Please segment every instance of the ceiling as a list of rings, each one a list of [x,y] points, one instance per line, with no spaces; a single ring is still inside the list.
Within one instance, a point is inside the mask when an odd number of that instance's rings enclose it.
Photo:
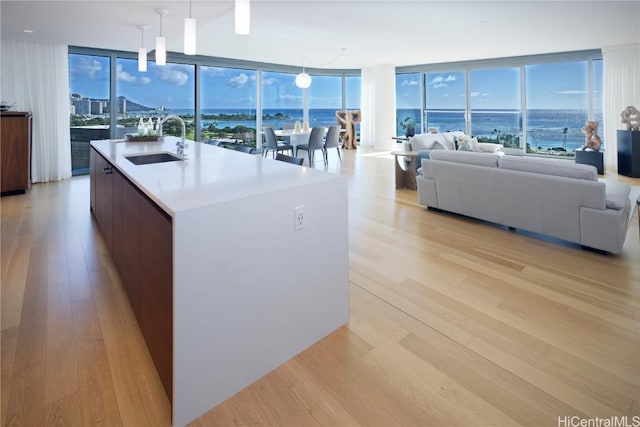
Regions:
[[[251,0],[251,34],[243,37],[234,33],[234,4],[232,0],[192,0],[192,15],[197,21],[197,53],[203,55],[318,68],[360,68],[378,64],[411,65],[592,49],[640,42],[640,1],[416,1],[348,0],[338,1],[292,0],[287,1]],[[161,19],[154,9],[165,8],[170,12],[162,21],[169,51],[182,52],[183,21],[189,12],[189,0],[171,1],[153,0],[131,1],[58,1],[1,0],[0,5],[2,38],[130,51],[135,52],[141,43],[139,24],[152,27],[145,33],[145,47],[152,50]]]

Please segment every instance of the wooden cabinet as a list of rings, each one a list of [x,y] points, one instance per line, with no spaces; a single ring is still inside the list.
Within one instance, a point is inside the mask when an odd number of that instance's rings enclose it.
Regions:
[[[0,126],[0,156],[1,166],[0,191],[2,195],[17,194],[23,193],[30,187],[31,181],[30,169],[31,157],[32,114],[29,112],[2,112]]]
[[[622,130],[617,130],[618,168],[618,173],[622,175],[633,177],[640,177],[640,131]]]
[[[142,269],[140,264],[141,252],[141,225],[140,208],[142,196],[128,181],[123,175],[116,171],[114,174],[113,189],[114,200],[113,204],[114,214],[114,251],[113,258],[124,288],[129,300],[133,311],[139,323],[141,319],[140,296],[140,286]]]
[[[90,173],[92,181],[91,186],[92,192],[90,198],[93,203],[92,210],[97,223],[109,252],[113,255],[113,168],[108,161],[94,150],[92,149],[90,155],[90,164],[91,168]]]
[[[141,233],[141,249],[140,264],[143,268],[140,283],[141,315],[140,326],[155,364],[168,396],[172,400],[173,368],[173,261],[172,225],[171,218],[154,203],[145,197],[140,203]]]
[[[144,194],[102,156],[91,148],[90,161],[91,189],[91,208],[105,241],[109,247],[114,263],[155,365],[168,397],[172,399],[173,369],[173,229],[171,217]]]

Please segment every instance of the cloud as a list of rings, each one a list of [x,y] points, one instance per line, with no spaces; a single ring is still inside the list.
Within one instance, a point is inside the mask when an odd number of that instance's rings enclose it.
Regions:
[[[219,76],[223,76],[225,73],[225,68],[217,67],[202,67],[202,70],[209,76],[214,77]]]
[[[120,63],[117,67],[117,80],[120,81],[135,85],[147,85],[151,83],[151,79],[145,76],[141,77],[138,77],[124,70],[123,66]]]
[[[231,78],[227,83],[227,85],[233,88],[242,88],[246,87],[249,82],[251,81],[250,77],[245,74],[246,73],[242,73],[238,75]]]
[[[102,71],[102,64],[98,61],[94,59],[90,58],[83,58],[76,62],[75,74],[85,76],[91,79],[95,79],[97,74]]]
[[[302,96],[286,94],[285,95],[281,95],[279,98],[284,101],[287,102],[294,102],[300,101],[302,100]]]
[[[485,97],[490,96],[490,94],[485,92],[471,92],[470,95],[472,97]]]
[[[181,65],[173,66],[168,64],[160,67],[156,67],[159,77],[163,81],[175,86],[183,86],[188,83],[189,79],[189,75],[184,66],[179,66]],[[193,69],[193,67],[190,67],[186,69]]]
[[[452,82],[457,80],[456,76],[452,74],[450,74],[446,76],[442,75],[439,75],[435,77],[431,80],[430,85],[434,88],[446,87],[448,82]]]
[[[263,85],[267,86],[276,84],[278,83],[278,79],[276,78],[267,78],[262,80]]]
[[[416,86],[420,85],[420,80],[418,79],[408,79],[410,80],[406,80],[402,81],[401,86]]]
[[[584,95],[588,93],[586,90],[566,90],[562,91],[556,92],[557,94],[566,95]]]

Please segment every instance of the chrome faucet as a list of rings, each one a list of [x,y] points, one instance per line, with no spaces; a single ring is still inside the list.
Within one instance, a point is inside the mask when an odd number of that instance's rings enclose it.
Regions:
[[[181,124],[181,140],[176,143],[177,151],[177,155],[185,156],[184,152],[185,144],[186,126],[184,120],[180,117],[176,115],[170,115],[158,120],[158,136],[163,136],[163,127],[164,123],[171,119],[177,119]]]

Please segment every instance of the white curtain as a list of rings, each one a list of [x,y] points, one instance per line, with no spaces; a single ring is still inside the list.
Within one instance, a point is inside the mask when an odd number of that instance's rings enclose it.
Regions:
[[[362,122],[360,126],[361,134],[361,145],[367,145],[374,146],[379,149],[390,149],[394,144],[391,138],[396,136],[395,128],[396,116],[395,75],[395,66],[388,64],[381,64],[368,68],[363,68],[361,72],[361,100]]]
[[[371,146],[375,145],[375,123],[372,119],[375,115],[375,73],[373,68],[363,68],[361,71],[361,100],[360,105],[361,113],[360,134],[360,144],[363,146]]]
[[[8,103],[16,103],[15,109],[21,111],[30,111],[33,115],[32,150],[31,173],[33,182],[45,182],[62,180],[71,177],[70,116],[68,56],[68,49],[66,45],[39,44],[7,40],[2,40],[1,47],[2,54],[0,68],[1,100]]]
[[[640,108],[640,44],[603,48],[603,109],[605,156],[605,168],[611,170],[617,170],[617,129],[623,129],[620,114],[625,107],[632,106]]]

